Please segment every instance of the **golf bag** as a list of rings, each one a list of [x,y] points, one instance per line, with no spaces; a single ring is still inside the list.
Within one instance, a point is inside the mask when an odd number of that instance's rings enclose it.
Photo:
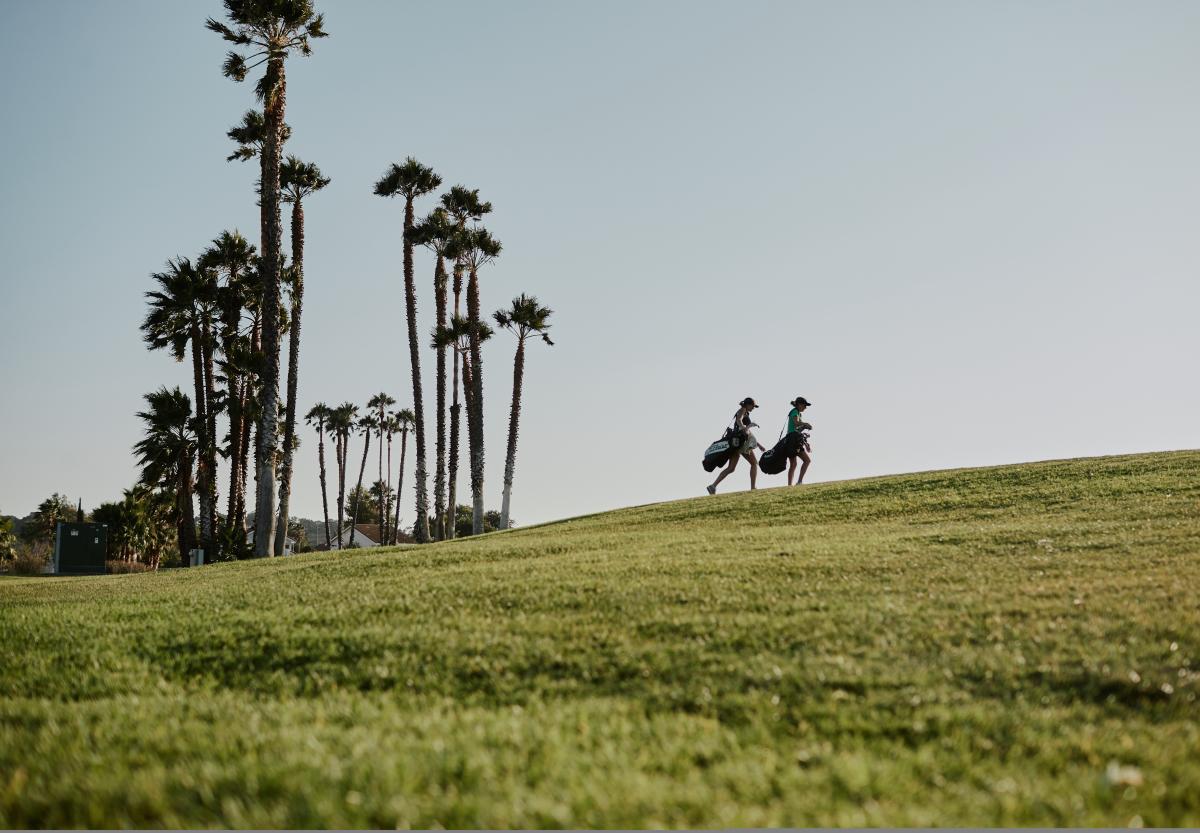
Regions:
[[[805,436],[800,432],[792,432],[783,437],[769,450],[762,455],[759,461],[759,468],[762,472],[772,475],[782,473],[789,459],[797,454],[801,445],[805,443]]]
[[[711,472],[715,469],[728,463],[731,457],[739,452],[746,437],[745,429],[738,431],[731,427],[726,429],[725,433],[721,438],[710,445],[704,453],[702,464],[705,471]]]

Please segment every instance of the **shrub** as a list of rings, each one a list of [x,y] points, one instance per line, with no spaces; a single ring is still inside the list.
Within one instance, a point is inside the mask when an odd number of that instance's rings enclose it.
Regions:
[[[131,561],[109,560],[106,563],[106,572],[110,574],[125,574],[151,572],[155,569],[151,566],[141,562]]]
[[[43,540],[36,540],[19,544],[16,548],[15,555],[10,563],[10,570],[13,574],[30,576],[43,574],[50,562],[51,549],[48,543]]]

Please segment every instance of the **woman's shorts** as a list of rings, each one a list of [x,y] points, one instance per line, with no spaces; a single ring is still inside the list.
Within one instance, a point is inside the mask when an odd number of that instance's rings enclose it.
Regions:
[[[744,456],[749,456],[750,452],[759,447],[756,437],[751,433],[747,433],[747,435],[739,449],[739,452]]]

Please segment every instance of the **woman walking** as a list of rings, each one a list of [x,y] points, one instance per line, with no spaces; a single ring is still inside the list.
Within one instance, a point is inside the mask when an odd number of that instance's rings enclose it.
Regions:
[[[744,437],[739,448],[733,453],[726,467],[718,476],[714,482],[707,487],[708,494],[713,495],[721,481],[735,470],[740,458],[744,456],[748,459],[750,466],[750,472],[751,490],[756,489],[756,480],[758,468],[757,460],[754,454],[754,449],[758,447],[758,443],[750,428],[758,426],[750,420],[750,412],[758,407],[753,398],[747,397],[741,403],[733,419],[734,428],[739,433],[744,433]]]
[[[801,485],[805,474],[811,462],[810,449],[807,431],[812,429],[812,425],[800,419],[803,411],[812,404],[803,397],[798,397],[790,403],[793,407],[788,416],[786,437],[788,441],[787,449],[789,458],[788,485],[793,485],[793,480],[796,470],[798,459],[803,461],[798,478],[795,485]]]

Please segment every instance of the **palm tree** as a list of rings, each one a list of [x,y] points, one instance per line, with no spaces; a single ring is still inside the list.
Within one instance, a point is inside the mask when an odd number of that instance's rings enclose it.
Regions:
[[[549,308],[540,306],[536,297],[523,294],[513,299],[510,309],[496,311],[493,317],[498,325],[516,334],[518,341],[514,362],[513,390],[511,407],[501,513],[501,529],[509,528],[511,490],[513,478],[521,401],[526,339],[537,333],[547,345],[554,345],[547,333],[549,328],[548,319],[552,312]]]
[[[415,422],[415,415],[411,409],[403,409],[393,413],[396,431],[401,434],[401,454],[396,492],[396,504],[391,537],[394,541],[394,532],[399,529],[399,523],[400,505],[405,465],[408,433],[413,429]],[[389,480],[390,478],[390,464],[389,466]]]
[[[457,229],[455,222],[444,207],[438,207],[414,227],[411,236],[415,244],[424,246],[435,254],[434,289],[437,328],[445,326],[447,317],[447,287],[448,279],[445,267],[446,254],[453,246]],[[434,537],[439,540],[445,539],[448,526],[446,507],[446,427],[445,423],[446,397],[446,352],[444,347],[436,347],[436,461],[434,483],[435,530]]]
[[[449,347],[453,349],[457,363],[461,363],[462,375],[462,387],[469,415],[472,411],[473,393],[473,376],[470,358],[471,326],[467,319],[459,315],[454,315],[447,326],[433,330],[433,346],[438,347]],[[457,487],[457,477],[460,437],[458,419],[451,419],[448,490],[449,506],[456,507]],[[493,334],[492,328],[484,322],[480,322],[477,329],[480,343],[489,339]],[[451,413],[455,416],[457,408],[457,402]],[[457,527],[456,521],[452,526]],[[453,535],[457,535],[456,528]]]
[[[371,434],[377,427],[377,418],[372,414],[362,416],[355,425],[364,437],[364,449],[355,491],[356,498],[350,533],[349,546],[353,548],[355,541],[356,528],[358,521],[358,509],[363,497],[362,486],[362,481],[369,449]]]
[[[201,455],[199,475],[200,479],[201,541],[206,552],[215,556],[215,456],[208,453],[209,444],[214,441],[208,430],[213,423],[209,420],[208,408],[216,408],[211,369],[212,332],[215,310],[215,280],[210,271],[196,266],[188,258],[177,258],[168,262],[166,271],[153,274],[152,279],[160,288],[146,293],[150,308],[141,325],[144,340],[151,349],[168,349],[176,361],[183,361],[190,343],[191,348],[196,406],[197,444],[206,451]]]
[[[395,404],[395,400],[385,392],[380,392],[370,399],[367,404],[367,408],[374,412],[376,429],[379,435],[378,452],[379,456],[378,467],[379,480],[383,481],[383,452],[384,446],[383,435],[389,424],[389,420],[385,410]],[[384,494],[380,490],[379,497],[379,516],[382,530],[384,526],[383,521],[386,517],[387,508],[384,504]],[[388,439],[389,463],[389,479],[390,477],[390,433]],[[384,539],[379,543],[387,543]]]
[[[166,492],[174,497],[173,511],[181,564],[188,564],[190,550],[194,549],[196,541],[192,499],[194,462],[197,454],[197,430],[202,422],[198,415],[193,421],[190,399],[177,387],[172,390],[163,387],[144,396],[149,408],[136,414],[145,424],[145,437],[133,446],[142,470],[140,480],[143,485]]]
[[[332,411],[323,403],[319,402],[312,407],[305,416],[306,422],[311,425],[316,424],[319,438],[318,451],[320,475],[320,484],[323,506],[325,534],[327,549],[332,549],[332,544],[329,525],[329,512],[327,495],[324,432]]]
[[[386,197],[404,196],[405,210],[403,232],[403,263],[405,287],[405,297],[416,431],[416,523],[413,534],[418,543],[429,542],[427,480],[423,401],[417,333],[416,297],[413,273],[413,241],[411,235],[414,224],[414,202],[416,198],[432,192],[441,184],[441,178],[429,168],[409,156],[402,165],[393,164],[374,186],[374,194]]]
[[[341,538],[344,528],[345,484],[348,443],[357,413],[358,407],[352,403],[346,402],[336,408],[331,412],[327,425],[334,434],[336,441],[335,451],[337,458],[339,477],[339,486],[337,508],[337,525],[339,549],[341,549]]]
[[[480,226],[464,232],[465,241],[461,249],[461,255],[469,273],[467,296],[470,348],[470,358],[472,366],[472,393],[468,400],[468,433],[471,463],[471,483],[473,503],[473,534],[482,534],[484,521],[483,491],[484,485],[484,451],[482,365],[480,348],[481,318],[478,279],[479,268],[495,259],[500,253],[502,245]]]
[[[261,209],[262,230],[263,341],[264,363],[262,412],[259,419],[256,447],[256,465],[258,472],[255,525],[255,555],[265,557],[271,550],[275,517],[275,454],[278,444],[277,423],[279,375],[279,331],[278,312],[281,280],[280,157],[286,98],[285,58],[294,50],[305,56],[311,53],[310,39],[325,37],[323,16],[315,13],[310,0],[224,0],[225,9],[232,27],[209,17],[205,25],[235,46],[252,48],[251,65],[241,53],[229,52],[223,68],[224,74],[240,83],[252,67],[267,65],[255,91],[262,103],[266,134],[262,148]]]
[[[222,232],[200,256],[199,263],[203,268],[214,271],[217,277],[217,309],[220,318],[218,330],[224,376],[224,402],[228,411],[229,437],[225,452],[229,465],[229,488],[224,537],[228,541],[244,536],[244,471],[246,462],[241,453],[242,435],[249,429],[245,419],[249,383],[244,369],[248,351],[240,332],[243,311],[250,305],[257,310],[257,304],[250,300],[257,293],[256,250],[237,230]]]
[[[400,429],[400,424],[394,413],[387,413],[384,418],[381,427],[381,434],[386,437],[387,451],[387,481],[381,478],[380,482],[385,488],[378,489],[381,509],[381,534],[383,538],[382,543],[394,543],[392,532],[388,527],[387,521],[392,517],[392,505],[395,495],[390,486],[392,471],[392,461],[391,454],[393,437]]]
[[[292,286],[289,325],[289,364],[283,442],[283,457],[280,476],[279,518],[274,545],[275,555],[282,556],[286,539],[287,522],[289,515],[296,415],[296,403],[298,383],[298,362],[303,294],[304,215],[302,202],[305,197],[327,186],[332,181],[323,175],[315,164],[302,162],[290,154],[280,169],[280,185],[283,192],[282,200],[292,205],[291,222]]]
[[[464,244],[463,233],[468,222],[477,222],[492,211],[491,202],[480,201],[478,189],[469,189],[461,185],[457,185],[441,196],[442,206],[453,221],[458,234],[451,241],[446,253],[453,259],[453,291],[454,297],[453,316],[459,316],[465,264],[462,255]],[[449,472],[447,537],[452,538],[456,536],[455,497],[458,461],[458,441],[460,416],[459,389],[460,353],[455,349],[453,356],[452,404],[450,411],[450,430],[451,434]],[[445,322],[439,319],[438,327],[444,326]]]

